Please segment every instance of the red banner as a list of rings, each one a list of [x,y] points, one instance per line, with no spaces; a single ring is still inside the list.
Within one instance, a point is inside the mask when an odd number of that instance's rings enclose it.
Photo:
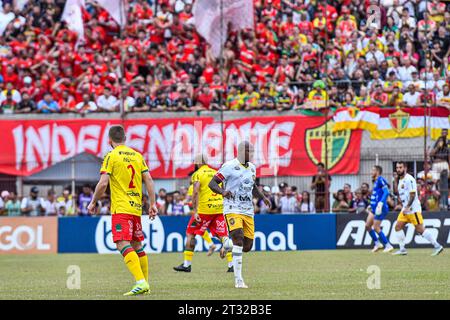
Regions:
[[[3,136],[3,141],[0,148],[0,172],[13,175],[28,176],[81,153],[86,152],[102,157],[111,149],[108,143],[108,130],[111,125],[121,124],[125,127],[127,135],[127,145],[144,154],[153,177],[158,178],[184,177],[193,170],[193,160],[196,154],[202,152],[207,154],[213,166],[219,167],[223,159],[229,160],[235,157],[238,143],[243,140],[249,140],[254,144],[255,150],[253,161],[257,167],[259,176],[285,175],[306,176],[315,174],[317,162],[327,162],[331,174],[353,174],[358,172],[360,155],[361,131],[342,131],[331,133],[334,122],[325,123],[323,118],[299,116],[281,117],[255,117],[226,121],[222,124],[206,117],[190,118],[111,120],[103,119],[39,120],[18,121],[10,120],[0,120]],[[328,133],[328,138],[325,142],[325,128]],[[225,138],[221,139],[224,131]]]

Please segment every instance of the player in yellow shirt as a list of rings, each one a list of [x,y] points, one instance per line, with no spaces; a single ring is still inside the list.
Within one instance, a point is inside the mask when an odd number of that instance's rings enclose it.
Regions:
[[[216,248],[216,246],[212,240],[212,239],[207,229],[202,236],[203,239],[205,240],[209,247],[208,251],[207,256],[211,256],[214,252]],[[192,200],[193,192],[193,184],[191,183],[189,187],[187,192],[187,196]],[[198,166],[196,164],[196,169],[194,172],[197,170],[198,170]]]
[[[206,156],[203,155],[196,158],[196,165],[198,168],[192,176],[191,180],[193,187],[193,193],[192,200],[193,212],[186,230],[187,237],[184,254],[184,263],[173,269],[176,271],[187,272],[191,272],[191,265],[196,241],[195,236],[199,235],[203,236],[209,229],[212,235],[222,240],[227,240],[228,233],[223,214],[223,196],[215,193],[207,186],[217,171],[208,166]],[[231,253],[227,253],[228,265],[228,272],[233,272]],[[221,258],[225,257],[225,251],[222,247],[221,252]]]
[[[124,145],[126,138],[124,128],[118,125],[110,127],[109,134],[109,144],[114,149],[105,156],[100,172],[101,176],[96,188],[91,202],[88,207],[89,213],[95,213],[97,202],[105,192],[106,188],[110,184],[111,197],[112,233],[114,242],[124,258],[124,262],[135,279],[136,283],[132,289],[123,295],[136,295],[150,292],[148,281],[148,260],[141,243],[144,239],[141,222],[142,208],[142,182],[144,182],[150,200],[149,217],[153,220],[157,214],[154,185],[143,156],[138,152]]]

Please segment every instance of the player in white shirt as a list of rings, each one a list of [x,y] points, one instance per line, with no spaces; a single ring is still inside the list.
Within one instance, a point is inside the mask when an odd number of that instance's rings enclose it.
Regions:
[[[406,224],[410,223],[415,226],[415,230],[433,245],[435,249],[431,256],[438,256],[443,250],[443,246],[439,244],[433,234],[423,226],[423,218],[421,212],[421,205],[418,198],[416,181],[415,181],[414,177],[407,173],[406,164],[401,161],[396,163],[396,171],[399,177],[397,185],[398,194],[402,204],[402,209],[398,216],[395,229],[400,249],[393,255],[406,255],[407,253],[404,242],[405,240],[405,234],[403,230]]]
[[[232,250],[235,284],[235,288],[247,288],[242,277],[242,254],[251,250],[253,245],[254,233],[254,215],[253,196],[263,200],[265,205],[270,209],[271,205],[271,201],[263,195],[255,184],[256,174],[256,166],[250,162],[253,151],[253,147],[249,142],[245,141],[239,144],[238,149],[238,157],[223,164],[209,184],[210,189],[216,193],[223,195],[223,211],[231,239],[224,239],[223,244],[226,251]]]

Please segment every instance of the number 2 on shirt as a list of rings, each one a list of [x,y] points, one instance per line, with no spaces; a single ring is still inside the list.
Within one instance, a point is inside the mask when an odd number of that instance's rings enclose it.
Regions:
[[[135,174],[135,170],[133,166],[133,164],[132,166],[131,164],[127,166],[127,169],[131,169],[131,179],[129,184],[129,188],[132,189],[137,187],[135,186],[133,181],[134,179]]]

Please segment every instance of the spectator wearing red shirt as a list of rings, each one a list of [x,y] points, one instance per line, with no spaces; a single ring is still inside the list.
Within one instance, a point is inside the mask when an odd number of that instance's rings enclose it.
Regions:
[[[380,107],[384,107],[387,106],[388,100],[388,96],[387,94],[383,92],[382,86],[380,83],[376,83],[374,86],[374,91],[371,95],[370,98],[371,105]]]
[[[216,95],[214,91],[210,90],[210,88],[208,84],[204,84],[202,88],[199,93],[196,97],[197,104],[194,108],[199,111],[204,110],[220,110],[222,109],[219,104],[218,102],[219,102]]]
[[[69,90],[64,90],[62,93],[61,97],[58,101],[58,104],[60,108],[60,112],[65,113],[70,113],[77,112],[76,108],[76,103],[74,97],[70,94]]]
[[[286,81],[286,79],[293,80],[294,78],[294,68],[289,64],[288,63],[288,57],[284,54],[280,59],[280,64],[276,69],[274,76],[274,80],[277,82],[282,83]]]

